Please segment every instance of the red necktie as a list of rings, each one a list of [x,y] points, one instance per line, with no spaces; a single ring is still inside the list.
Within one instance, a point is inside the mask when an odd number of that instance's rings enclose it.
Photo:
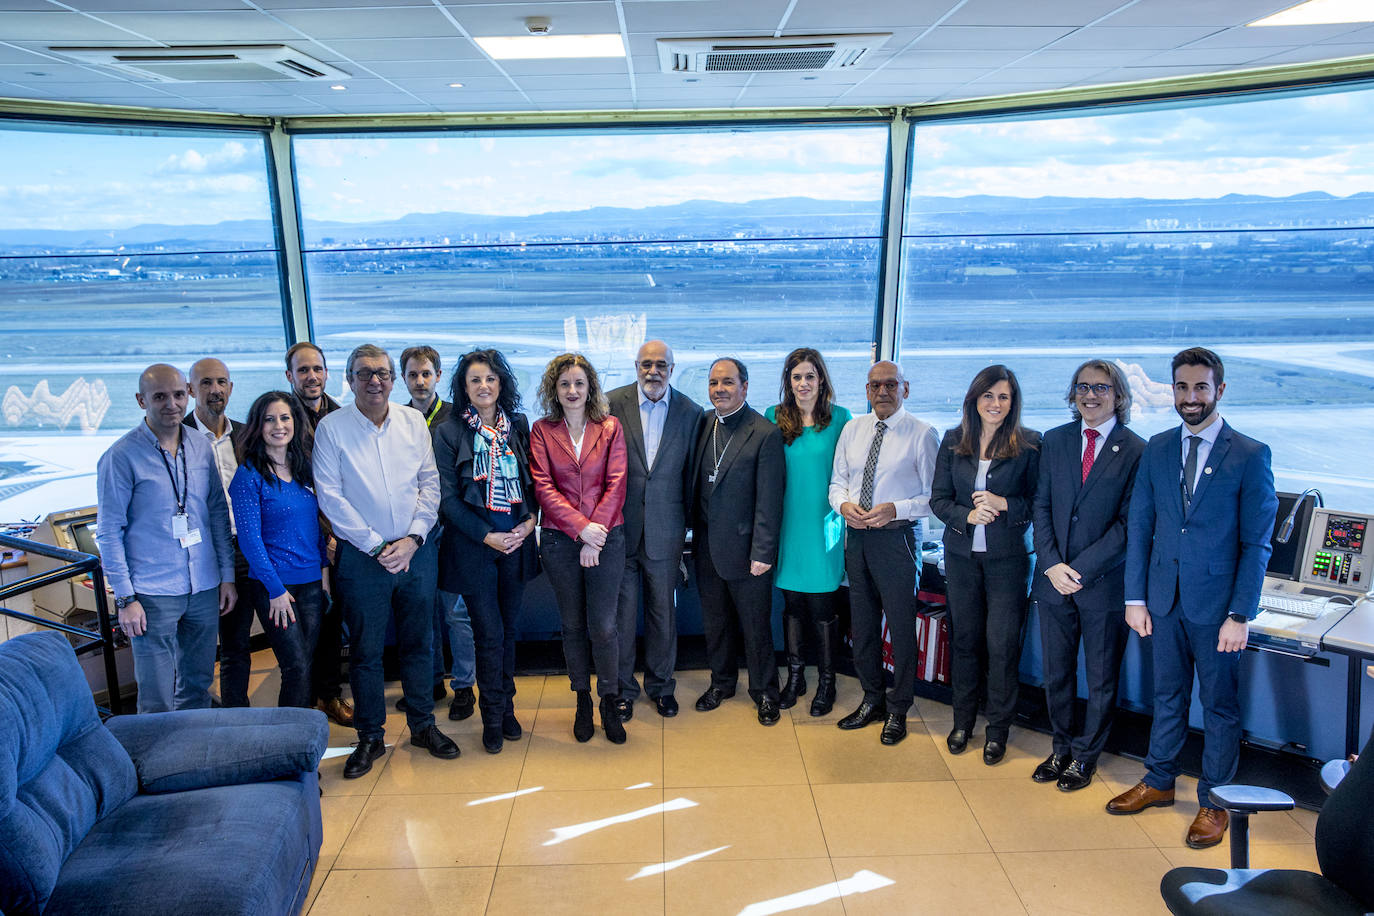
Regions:
[[[1081,482],[1085,482],[1090,472],[1094,462],[1095,456],[1095,443],[1100,434],[1096,429],[1086,428],[1083,433],[1087,438],[1087,444],[1082,457],[1082,478]]]

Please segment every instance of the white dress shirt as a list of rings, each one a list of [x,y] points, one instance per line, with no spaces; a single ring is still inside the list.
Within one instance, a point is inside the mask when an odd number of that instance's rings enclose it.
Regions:
[[[229,487],[237,470],[238,464],[231,438],[233,423],[226,417],[224,418],[225,428],[223,435],[217,437],[202,421],[198,414],[193,411],[192,416],[196,428],[206,436],[211,446],[227,500],[229,501]],[[236,527],[232,510],[232,503],[229,502],[231,533],[236,534]]]
[[[1220,415],[1215,415],[1214,420],[1204,429],[1196,433],[1190,432],[1185,423],[1181,427],[1181,448],[1180,469],[1185,466],[1189,449],[1189,437],[1196,434],[1201,440],[1198,444],[1195,475],[1192,484],[1192,491],[1196,492],[1197,486],[1203,474],[1210,452],[1218,437],[1224,422]],[[1182,482],[1182,470],[1180,470],[1180,483]]]
[[[373,424],[353,403],[322,418],[315,432],[313,467],[317,499],[335,534],[365,553],[410,534],[426,537],[437,521],[441,490],[429,430],[421,413],[407,406],[392,403],[380,428]]]
[[[930,515],[930,496],[940,437],[935,428],[899,407],[887,420],[874,477],[873,505],[891,502],[895,505],[896,519],[911,521]],[[870,413],[853,418],[841,431],[836,448],[829,491],[829,504],[838,512],[844,502],[858,503],[869,450],[876,432],[877,416]]]
[[[1094,461],[1101,457],[1101,451],[1104,443],[1114,429],[1117,422],[1116,416],[1112,414],[1097,427],[1091,427],[1100,435],[1095,443]],[[1080,460],[1086,454],[1087,438],[1085,432],[1089,427],[1085,421],[1080,421]]]
[[[656,402],[648,398],[642,386],[637,384],[641,425],[643,435],[647,470],[652,469],[661,440],[667,416],[671,394],[671,387],[666,385],[662,397]]]

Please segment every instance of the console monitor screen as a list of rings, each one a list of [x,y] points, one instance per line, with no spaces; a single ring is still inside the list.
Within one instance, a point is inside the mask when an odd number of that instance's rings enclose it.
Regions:
[[[69,530],[75,542],[77,551],[99,557],[100,553],[95,539],[96,527],[96,521],[92,520],[70,524]]]

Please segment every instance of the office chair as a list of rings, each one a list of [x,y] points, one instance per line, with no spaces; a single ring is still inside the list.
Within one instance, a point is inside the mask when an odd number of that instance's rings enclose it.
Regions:
[[[1323,914],[1367,914],[1374,910],[1374,792],[1374,738],[1370,740],[1359,757],[1331,792],[1319,815],[1314,839],[1321,874],[1291,869],[1248,869],[1248,820],[1250,813],[1292,809],[1293,799],[1277,791],[1247,786],[1221,786],[1211,791],[1212,803],[1227,810],[1231,818],[1232,860],[1230,869],[1182,867],[1172,869],[1161,879],[1161,895],[1171,913],[1198,916],[1225,914],[1300,916]],[[1344,768],[1327,766],[1323,775],[1328,779]]]

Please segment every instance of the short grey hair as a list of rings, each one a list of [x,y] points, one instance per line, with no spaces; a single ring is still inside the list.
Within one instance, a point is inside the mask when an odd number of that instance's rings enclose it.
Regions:
[[[1081,420],[1081,414],[1076,404],[1075,386],[1081,373],[1088,368],[1099,371],[1107,375],[1113,388],[1115,403],[1114,409],[1117,421],[1124,426],[1129,423],[1132,398],[1130,387],[1125,375],[1113,361],[1102,359],[1090,359],[1081,364],[1074,372],[1067,390],[1066,399],[1075,420]]]
[[[346,378],[350,383],[354,377],[353,365],[357,358],[387,358],[393,378],[397,377],[396,365],[395,361],[386,350],[374,344],[366,343],[358,346],[351,351],[346,364]]]

